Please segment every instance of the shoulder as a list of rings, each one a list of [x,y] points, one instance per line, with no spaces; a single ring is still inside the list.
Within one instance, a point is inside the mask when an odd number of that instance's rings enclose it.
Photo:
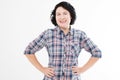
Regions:
[[[72,28],[73,33],[76,34],[85,34],[85,32],[83,30]]]
[[[75,36],[79,38],[83,38],[87,37],[86,33],[82,30],[72,28],[72,31],[74,35]]]
[[[46,37],[52,35],[53,32],[56,31],[56,28],[50,28],[52,29],[47,29],[43,31],[40,35],[42,35]]]
[[[77,29],[73,29],[73,32],[74,36],[80,39],[80,41],[85,38],[87,38],[87,37],[86,33],[82,30]]]
[[[56,28],[50,28],[52,29],[48,29],[44,31],[46,34],[52,33],[52,32],[56,31]]]

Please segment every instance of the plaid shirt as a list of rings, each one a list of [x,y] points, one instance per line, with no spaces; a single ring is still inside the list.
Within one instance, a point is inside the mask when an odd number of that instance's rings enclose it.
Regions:
[[[51,78],[48,78],[46,75],[43,80],[63,80],[64,77],[64,80],[80,80],[80,75],[77,75],[72,72],[72,66],[78,66],[78,57],[80,52],[83,47],[86,51],[90,52],[92,57],[96,57],[100,58],[101,56],[101,52],[97,46],[88,38],[87,38],[86,34],[82,31],[73,29],[70,29],[69,33],[66,35],[65,36],[63,32],[58,26],[57,28],[51,29],[49,29],[45,31],[37,38],[30,43],[26,49],[24,53],[25,54],[33,54],[37,51],[41,49],[45,46],[48,52],[49,58],[49,62],[48,66],[54,68],[55,76]]]

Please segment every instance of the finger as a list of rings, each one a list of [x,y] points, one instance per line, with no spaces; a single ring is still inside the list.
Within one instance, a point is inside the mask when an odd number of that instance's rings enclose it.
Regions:
[[[75,68],[72,68],[72,70],[75,70]]]
[[[48,74],[45,75],[50,78],[52,77],[52,76]]]
[[[77,75],[80,73],[77,72],[73,74]]]
[[[77,66],[72,66],[72,68],[77,68]]]
[[[53,77],[55,75],[54,72],[49,69],[45,72],[45,75],[48,77]]]
[[[48,69],[50,72],[54,72],[54,69],[52,68],[48,68]]]
[[[73,73],[77,73],[78,72],[77,68],[74,68],[72,69]]]
[[[73,71],[73,73],[77,73],[77,71]]]
[[[56,74],[52,71],[48,72],[53,75],[54,75]]]
[[[47,74],[51,77],[55,76],[53,74],[49,73]]]
[[[75,67],[72,67],[73,72],[74,71],[77,71],[77,67],[73,66]]]
[[[49,73],[53,73],[54,75],[54,70],[51,68],[47,68],[46,72]]]
[[[73,71],[76,71],[78,69],[76,68],[72,68]]]
[[[51,71],[54,71],[54,69],[52,68],[47,68]]]
[[[48,71],[49,75],[54,76],[55,74],[55,72],[50,70]]]
[[[54,76],[54,75],[50,73],[46,73],[46,76],[50,78]]]
[[[54,74],[50,73],[47,74],[51,77],[56,76]]]
[[[74,69],[71,71],[76,72],[76,70]]]

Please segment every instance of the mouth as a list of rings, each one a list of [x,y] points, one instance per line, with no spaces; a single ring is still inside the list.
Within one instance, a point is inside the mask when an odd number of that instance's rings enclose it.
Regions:
[[[58,21],[61,22],[59,23],[63,24],[67,22],[67,20]]]

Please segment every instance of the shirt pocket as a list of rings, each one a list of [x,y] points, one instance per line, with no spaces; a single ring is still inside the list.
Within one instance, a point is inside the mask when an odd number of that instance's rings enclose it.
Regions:
[[[80,44],[79,41],[72,41],[71,44],[71,51],[74,55],[75,54],[76,57],[78,57],[81,50]]]

